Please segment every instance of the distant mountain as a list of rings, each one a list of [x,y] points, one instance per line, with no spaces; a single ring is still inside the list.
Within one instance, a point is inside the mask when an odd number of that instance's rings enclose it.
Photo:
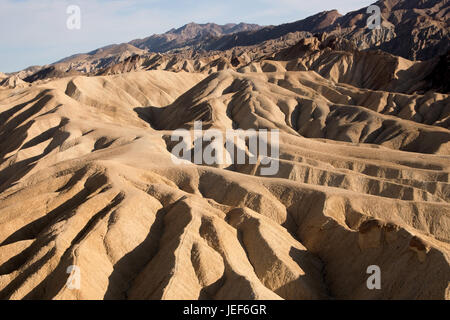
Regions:
[[[247,23],[219,25],[213,23],[201,24],[190,23],[180,28],[171,30],[163,34],[158,35],[154,35],[144,39],[131,41],[130,43],[116,44],[111,45],[100,48],[87,53],[77,54],[67,57],[49,65],[33,69],[33,72],[20,72],[20,78],[28,82],[32,82],[43,79],[74,75],[78,72],[91,74],[123,62],[130,58],[148,53],[149,51],[156,52],[166,52],[173,49],[192,48],[200,48],[204,44],[213,39],[219,39],[221,36],[243,31],[256,30],[260,29],[260,26]]]
[[[87,73],[97,69],[105,68],[120,62],[132,56],[137,55],[144,54],[146,51],[135,47],[129,44],[115,44],[94,50],[88,53],[74,55],[63,59],[53,64],[60,69],[64,69],[67,71],[74,70]]]
[[[166,52],[175,49],[187,47],[204,47],[206,43],[217,40],[226,35],[231,35],[240,32],[249,32],[261,29],[261,26],[254,24],[245,24],[247,23],[234,24],[218,25],[214,23],[198,24],[192,22],[180,28],[171,30],[163,34],[158,34],[142,39],[134,40],[128,43],[138,48],[148,50],[154,52]]]
[[[271,26],[256,30],[241,32],[231,35],[225,35],[218,39],[203,44],[202,48],[208,50],[226,50],[238,46],[254,45],[272,39],[278,38],[289,33],[300,31],[314,33],[321,33],[325,32],[337,35],[353,42],[358,49],[379,49],[412,60],[427,60],[446,53],[449,49],[450,39],[450,0],[382,0],[374,3],[380,7],[382,14],[382,28],[378,30],[372,30],[367,27],[367,20],[369,16],[366,11],[367,7],[349,13],[343,16],[336,10],[326,11],[298,21],[277,26]]]
[[[378,49],[412,60],[427,60],[446,53],[449,49],[450,41],[450,0],[382,0],[374,3],[380,7],[382,14],[382,30],[371,30],[366,26],[368,15],[365,8],[350,13],[336,20],[334,24],[320,30],[336,34],[355,43],[359,49]]]
[[[284,24],[277,26],[269,26],[257,30],[241,32],[236,34],[224,36],[209,43],[204,45],[204,49],[211,50],[227,50],[237,46],[247,46],[254,45],[269,40],[276,39],[290,33],[302,31],[305,32],[314,33],[324,29],[328,26],[334,24],[337,19],[341,17],[341,14],[336,10],[332,10],[319,13],[310,17],[291,23]]]
[[[152,53],[163,54],[167,53],[180,55],[184,58],[188,55],[222,52],[241,47],[259,46],[257,50],[266,54],[288,47],[291,43],[284,43],[283,38],[293,34],[302,38],[334,36],[348,41],[350,46],[356,50],[381,50],[411,60],[430,60],[447,55],[450,48],[450,0],[381,0],[375,3],[380,7],[382,14],[382,24],[380,30],[372,30],[367,27],[368,14],[367,7],[342,15],[337,10],[325,11],[301,20],[276,26],[262,27],[258,25],[245,23],[220,25],[212,23],[202,24],[190,23],[180,28],[171,30],[163,34],[158,34],[142,39],[137,39],[125,44],[113,45],[98,49],[86,54],[77,54],[52,64],[56,69],[48,69],[49,65],[33,71],[40,73],[35,75],[29,70],[18,74],[19,78],[32,82],[37,80],[68,75],[73,71],[91,74],[117,72],[121,70],[132,70],[141,68],[144,62],[144,69],[154,64]],[[168,57],[162,66],[168,70],[181,61],[171,61],[172,57]],[[201,70],[204,66],[181,65],[180,70]],[[440,73],[434,72],[438,78]],[[275,45],[269,42],[275,40]],[[209,58],[207,64],[213,61]],[[158,63],[157,68],[162,67]]]

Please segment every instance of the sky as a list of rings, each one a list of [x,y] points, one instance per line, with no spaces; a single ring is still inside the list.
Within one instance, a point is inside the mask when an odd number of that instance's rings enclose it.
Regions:
[[[377,0],[227,0],[223,1],[211,0],[0,0],[0,72],[12,72],[24,69],[29,66],[50,64],[73,54],[88,52],[110,44],[128,42],[134,39],[146,37],[156,33],[163,33],[171,29],[180,27],[190,22],[203,23],[212,22],[220,24],[245,22],[263,25],[275,25],[296,21],[325,10],[337,9],[342,14],[368,6]],[[67,29],[67,21],[70,17],[66,9],[72,5],[77,5],[80,9],[81,24],[79,29]]]

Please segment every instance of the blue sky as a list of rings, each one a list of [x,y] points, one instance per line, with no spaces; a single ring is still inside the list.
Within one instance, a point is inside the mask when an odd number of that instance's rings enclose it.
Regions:
[[[155,33],[162,33],[190,22],[204,23],[213,22],[220,24],[245,22],[266,25],[273,25],[295,21],[324,10],[338,9],[343,14],[369,5],[376,0],[233,0],[220,1],[214,0],[50,0],[0,0],[0,72],[18,71],[32,65],[42,65],[51,63],[76,53],[88,52],[92,50],[109,44],[127,42],[137,38],[142,38]],[[81,9],[81,30],[67,30],[66,23],[68,16],[66,10],[69,5],[78,5]]]

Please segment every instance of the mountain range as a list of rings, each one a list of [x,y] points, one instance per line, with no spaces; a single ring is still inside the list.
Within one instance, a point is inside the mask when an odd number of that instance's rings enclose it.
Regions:
[[[18,73],[18,77],[28,82],[78,73],[94,74],[134,56],[145,56],[153,53],[177,55],[192,51],[201,54],[218,51],[224,51],[239,47],[255,46],[271,40],[280,42],[293,33],[301,33],[301,37],[310,37],[316,34],[323,33],[348,40],[359,50],[381,50],[411,60],[428,60],[448,54],[450,42],[450,23],[449,0],[382,0],[374,3],[380,7],[382,14],[382,28],[378,30],[371,30],[366,27],[368,16],[365,8],[343,15],[335,10],[323,12],[302,20],[277,26],[260,26],[246,23],[219,25],[213,23],[201,24],[191,23],[177,29],[173,29],[163,34],[153,35],[144,39],[133,40],[126,44],[112,45],[95,50],[86,54],[77,54],[49,65]]]

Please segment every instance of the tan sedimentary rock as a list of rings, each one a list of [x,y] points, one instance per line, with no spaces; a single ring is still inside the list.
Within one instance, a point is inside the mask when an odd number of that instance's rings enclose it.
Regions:
[[[265,72],[256,68],[250,72],[229,70],[212,74],[159,71],[136,72],[102,77],[69,77],[22,88],[0,90],[0,298],[5,299],[356,299],[448,299],[450,238],[449,135],[447,120],[448,96],[443,94],[412,95],[363,89],[339,82],[339,78],[325,78],[314,71],[286,71],[273,62],[273,71]],[[276,128],[280,130],[280,169],[275,176],[262,177],[260,163],[218,168],[190,163],[178,165],[172,161],[168,140],[173,130],[181,127],[192,129],[195,119],[219,130]],[[382,271],[382,290],[368,290],[366,269],[371,265],[379,265]],[[67,288],[68,268],[73,265],[80,269],[80,290]],[[411,104],[419,106],[409,113],[395,114],[383,110],[383,94],[396,103],[398,110],[407,110]],[[415,114],[426,115],[434,110],[440,115],[427,121],[416,121]]]

